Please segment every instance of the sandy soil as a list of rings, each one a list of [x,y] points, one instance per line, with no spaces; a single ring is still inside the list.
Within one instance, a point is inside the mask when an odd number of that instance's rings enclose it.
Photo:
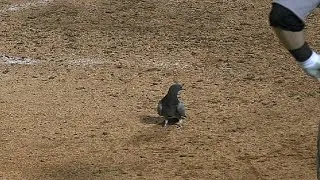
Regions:
[[[280,45],[268,25],[269,1],[247,0],[217,0],[207,1],[185,0],[34,0],[0,0],[0,143],[0,179],[78,179],[177,179],[258,180],[285,179],[310,180],[316,178],[316,143],[317,129],[320,113],[320,95],[319,84],[306,76],[296,65],[291,57]],[[165,129],[160,126],[162,119],[157,116],[155,107],[174,80],[184,83],[186,89],[181,96],[186,105],[188,117],[182,129],[171,126]],[[307,39],[314,48],[320,50],[320,35],[317,20],[319,15],[316,11],[309,19]]]

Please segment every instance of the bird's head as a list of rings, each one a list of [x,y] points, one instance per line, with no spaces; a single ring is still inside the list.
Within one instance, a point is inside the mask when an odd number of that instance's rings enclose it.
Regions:
[[[174,95],[178,95],[181,90],[183,90],[183,88],[181,84],[176,83],[176,84],[171,85],[169,89],[168,94]]]

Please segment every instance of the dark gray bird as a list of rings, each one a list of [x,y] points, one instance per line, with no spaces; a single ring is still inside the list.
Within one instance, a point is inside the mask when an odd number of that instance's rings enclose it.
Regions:
[[[177,122],[178,122],[178,127],[181,127],[182,121],[186,116],[185,110],[184,103],[178,99],[178,96],[181,90],[183,90],[182,85],[181,85],[177,83],[170,86],[170,87],[166,96],[161,99],[158,104],[157,110],[159,115],[164,117],[165,119],[164,125],[165,127],[168,125],[169,121],[172,122],[172,121]]]

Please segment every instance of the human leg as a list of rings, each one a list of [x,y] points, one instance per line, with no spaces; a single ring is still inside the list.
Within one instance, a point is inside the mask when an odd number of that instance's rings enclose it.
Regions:
[[[284,46],[299,63],[300,66],[310,75],[320,80],[320,56],[313,51],[305,41],[304,35],[305,19],[312,11],[314,9],[320,4],[320,0],[301,1],[297,0],[275,0],[272,5],[272,9],[269,16],[270,24],[273,28],[277,36],[281,42]]]

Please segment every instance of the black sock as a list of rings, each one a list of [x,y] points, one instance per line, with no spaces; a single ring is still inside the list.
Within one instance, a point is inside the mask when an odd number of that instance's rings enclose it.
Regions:
[[[312,54],[312,50],[307,43],[303,43],[305,44],[301,47],[297,49],[291,50],[289,50],[289,51],[295,59],[299,62],[303,62],[307,60]]]

